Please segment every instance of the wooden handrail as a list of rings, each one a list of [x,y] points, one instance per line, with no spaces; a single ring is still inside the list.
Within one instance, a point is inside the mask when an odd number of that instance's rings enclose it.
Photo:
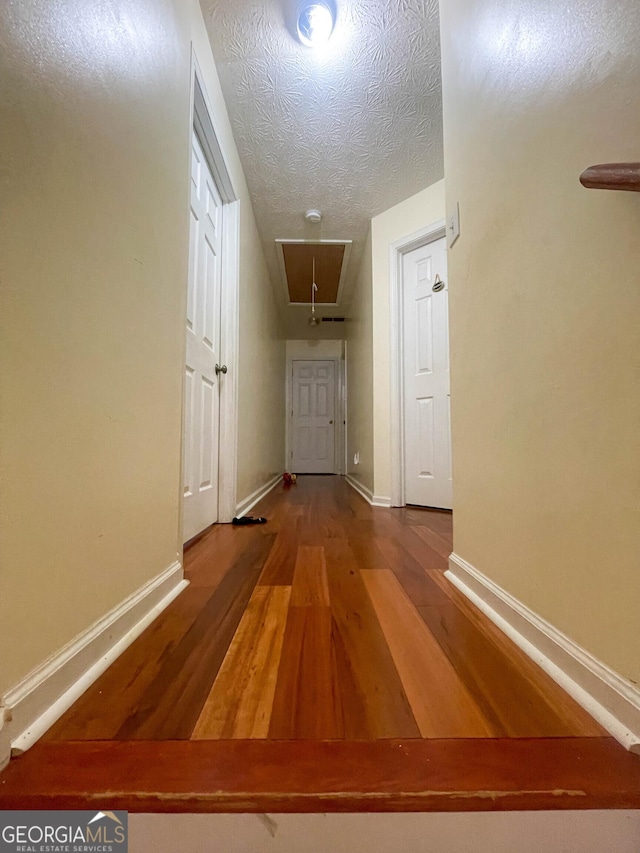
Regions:
[[[582,185],[588,188],[631,191],[640,192],[640,162],[632,163],[618,163],[600,164],[588,167],[580,176],[580,181]]]

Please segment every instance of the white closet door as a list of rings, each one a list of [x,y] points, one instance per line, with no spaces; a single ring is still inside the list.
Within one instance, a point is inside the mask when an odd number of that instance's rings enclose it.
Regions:
[[[410,504],[444,508],[452,508],[452,493],[448,321],[448,297],[446,255],[446,237],[404,254],[403,260],[403,289],[405,436],[405,501]],[[435,277],[444,282],[444,287],[440,290]]]
[[[292,450],[291,471],[297,473],[335,474],[335,363],[331,361],[312,361],[294,360],[293,364],[292,387]]]
[[[222,202],[199,141],[194,130],[192,140],[190,247],[188,289],[185,393],[183,445],[184,497],[183,504],[183,537],[186,542],[218,519],[219,401],[220,382],[215,369],[220,360],[221,266]]]

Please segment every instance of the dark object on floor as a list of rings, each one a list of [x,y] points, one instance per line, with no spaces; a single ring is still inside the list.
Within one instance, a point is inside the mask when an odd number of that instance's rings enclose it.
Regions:
[[[283,480],[285,485],[291,485],[296,483],[296,474],[291,474],[287,472],[286,471],[283,475]]]
[[[261,517],[255,518],[251,516],[247,516],[243,517],[234,517],[232,521],[232,525],[244,525],[259,524],[263,524],[267,522],[267,518]]]

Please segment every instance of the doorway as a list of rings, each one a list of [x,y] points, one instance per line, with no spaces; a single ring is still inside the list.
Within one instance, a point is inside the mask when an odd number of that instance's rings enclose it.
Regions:
[[[291,458],[290,467],[293,473],[308,474],[336,474],[336,366],[333,360],[297,360],[292,361],[291,396],[292,401],[291,418]]]
[[[392,502],[396,507],[409,504],[446,509],[452,509],[452,493],[448,316],[448,285],[445,228],[443,223],[436,224],[392,245],[391,251],[392,340]]]
[[[188,273],[183,418],[182,500],[183,504],[182,541],[186,543],[216,521],[230,521],[236,512],[237,328],[238,302],[239,202],[213,124],[197,63],[194,56],[193,81],[193,118],[191,131],[189,268]]]
[[[346,389],[346,344],[341,341],[313,342],[313,347],[306,341],[287,341],[286,387],[286,449],[287,469],[293,473],[345,474]],[[322,350],[310,357],[309,348]]]
[[[219,417],[221,389],[228,369],[221,359],[220,330],[221,322],[222,248],[223,206],[221,197],[194,127],[192,132],[189,264],[186,327],[186,355],[184,393],[183,473],[184,479],[183,520],[185,542],[218,520]]]

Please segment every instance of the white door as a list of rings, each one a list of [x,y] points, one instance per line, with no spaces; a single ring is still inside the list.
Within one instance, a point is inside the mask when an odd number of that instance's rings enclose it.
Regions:
[[[190,245],[188,289],[186,365],[183,438],[183,466],[184,488],[183,511],[183,539],[187,541],[217,520],[218,508],[219,406],[220,379],[215,371],[220,359],[221,266],[222,202],[199,141],[194,130],[192,140]]]
[[[292,368],[292,448],[291,471],[295,473],[335,474],[335,361],[320,361],[294,360]]]
[[[445,237],[403,255],[404,408],[405,440],[405,501],[410,504],[444,508],[452,508],[448,315],[448,296]]]

